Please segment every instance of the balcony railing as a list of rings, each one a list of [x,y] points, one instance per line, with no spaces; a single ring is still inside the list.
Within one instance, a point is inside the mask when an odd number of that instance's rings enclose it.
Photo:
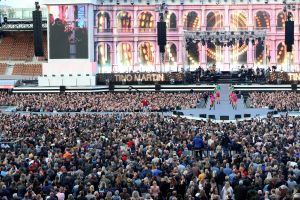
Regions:
[[[134,29],[132,28],[121,28],[117,29],[117,32],[120,33],[133,33],[134,31]]]
[[[171,32],[178,32],[178,28],[168,28],[168,31]]]
[[[271,29],[270,25],[269,27],[254,27],[255,30],[270,30]]]
[[[276,31],[284,31],[284,27],[276,27]]]
[[[100,33],[109,33],[113,32],[113,29],[111,28],[104,29],[100,29],[96,28],[97,32]]]
[[[152,33],[156,31],[156,29],[154,28],[138,28],[139,33]]]
[[[189,27],[183,27],[184,30],[193,31],[199,31],[200,29],[201,28]]]

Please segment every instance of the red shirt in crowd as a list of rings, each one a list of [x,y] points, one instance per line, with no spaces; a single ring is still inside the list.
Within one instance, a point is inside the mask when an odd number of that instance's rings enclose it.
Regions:
[[[128,147],[131,148],[134,146],[134,142],[131,140],[130,139],[127,143]]]
[[[149,102],[147,100],[143,99],[141,102],[144,107],[149,106]]]

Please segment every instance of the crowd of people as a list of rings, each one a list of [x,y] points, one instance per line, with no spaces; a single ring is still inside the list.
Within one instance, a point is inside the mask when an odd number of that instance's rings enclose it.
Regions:
[[[169,111],[177,109],[186,109],[195,108],[197,104],[203,97],[203,93],[193,92],[180,93],[150,92],[106,93],[75,93],[53,94],[11,94],[3,92],[0,95],[0,106],[16,106],[18,111],[45,112],[83,112],[81,111],[90,112],[128,112],[148,110],[149,111]]]
[[[279,91],[277,92],[255,92],[249,93],[248,102],[249,105],[256,108],[267,107],[273,108],[278,111],[299,111],[300,105],[300,93],[288,91]]]
[[[0,114],[1,145],[0,158],[0,195],[2,199],[47,200],[102,200],[144,200],[148,199],[163,200],[260,200],[299,199],[300,168],[300,155],[299,146],[300,118],[283,116],[278,118],[256,119],[249,121],[233,123],[218,123],[199,121],[148,113],[127,114],[123,113],[103,115],[79,113],[75,114],[60,114],[46,115],[41,113],[37,114]]]

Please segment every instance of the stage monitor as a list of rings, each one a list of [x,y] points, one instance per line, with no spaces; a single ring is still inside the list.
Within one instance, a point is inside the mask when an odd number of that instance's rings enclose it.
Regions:
[[[220,120],[229,120],[229,116],[220,116]]]
[[[88,59],[88,5],[54,5],[48,6],[49,20],[48,22],[49,26],[49,53],[50,59]]]

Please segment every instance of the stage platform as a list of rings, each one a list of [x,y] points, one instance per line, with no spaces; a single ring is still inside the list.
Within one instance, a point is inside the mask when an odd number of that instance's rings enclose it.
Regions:
[[[197,119],[208,119],[226,121],[231,120],[252,118],[255,117],[267,117],[268,113],[273,112],[273,110],[266,108],[247,108],[245,104],[244,103],[244,98],[238,99],[237,109],[233,109],[232,105],[230,104],[229,97],[229,85],[227,84],[222,84],[221,87],[221,93],[220,104],[216,104],[215,109],[210,110],[209,105],[209,101],[206,106],[202,108],[183,110],[179,111],[178,113],[182,116]]]

